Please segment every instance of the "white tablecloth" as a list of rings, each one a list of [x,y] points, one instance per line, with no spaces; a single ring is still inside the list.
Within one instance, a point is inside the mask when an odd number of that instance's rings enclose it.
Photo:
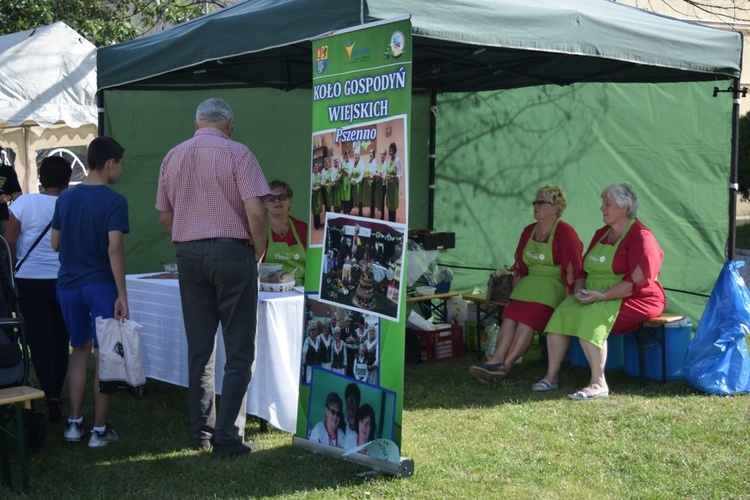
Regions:
[[[292,433],[296,432],[297,406],[299,389],[301,348],[303,337],[303,321],[304,295],[296,291],[285,293],[260,292],[258,310],[258,332],[256,338],[256,354],[253,375],[248,391],[247,413],[265,419],[276,428]],[[142,325],[141,348],[147,377],[187,387],[188,379],[186,339],[177,279],[161,279],[143,278],[154,274],[127,275],[126,280],[131,319]],[[219,330],[216,358],[216,391],[221,393],[225,357],[223,341]]]

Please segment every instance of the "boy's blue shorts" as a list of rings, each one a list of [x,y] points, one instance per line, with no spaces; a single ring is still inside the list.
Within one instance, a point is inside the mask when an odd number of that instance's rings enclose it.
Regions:
[[[117,288],[114,283],[89,284],[73,290],[57,291],[57,296],[62,312],[64,321],[70,336],[70,344],[74,347],[79,347],[92,340],[94,347],[98,349],[98,342],[96,336],[96,328],[95,321],[96,317],[113,318],[115,303],[118,297]]]

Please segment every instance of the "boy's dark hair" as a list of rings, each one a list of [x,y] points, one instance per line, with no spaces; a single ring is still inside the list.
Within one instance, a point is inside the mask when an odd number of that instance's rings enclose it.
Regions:
[[[110,137],[104,136],[100,136],[93,140],[89,145],[87,155],[89,170],[100,170],[104,168],[105,164],[108,160],[112,159],[118,162],[122,159],[125,149]]]
[[[59,156],[48,156],[42,160],[41,164],[38,171],[40,183],[45,188],[56,188],[63,189],[68,186],[72,172],[71,163],[63,157]]]

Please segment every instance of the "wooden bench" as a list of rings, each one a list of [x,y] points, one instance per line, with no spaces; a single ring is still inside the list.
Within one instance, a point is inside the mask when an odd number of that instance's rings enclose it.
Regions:
[[[44,391],[25,386],[18,386],[0,389],[0,407],[11,405],[15,405],[15,434],[8,428],[6,420],[12,420],[4,418],[0,421],[0,465],[3,483],[7,487],[12,488],[9,453],[7,442],[8,438],[18,441],[19,456],[18,461],[21,473],[22,488],[25,494],[29,494],[29,480],[28,463],[23,421],[23,409],[31,409],[31,400],[44,398]],[[1,407],[0,410],[8,410]]]
[[[435,314],[440,314],[440,320],[444,323],[448,323],[448,316],[447,303],[449,299],[460,295],[460,293],[455,291],[448,291],[450,292],[439,293],[431,295],[418,295],[406,298],[406,303],[414,303],[420,306],[425,305],[424,313]]]
[[[666,353],[666,325],[673,322],[682,321],[685,317],[681,315],[663,314],[657,317],[641,323],[635,333],[639,356],[639,381],[641,386],[645,386],[646,377],[645,354],[647,340],[651,339],[657,342],[661,348],[662,366],[662,382],[666,382],[667,378],[666,372],[667,368]]]
[[[486,294],[467,294],[462,296],[463,299],[476,304],[476,322],[477,326],[476,341],[476,348],[478,360],[482,361],[481,338],[482,324],[497,313],[499,319],[503,309],[507,305],[507,301],[491,301],[487,304]]]

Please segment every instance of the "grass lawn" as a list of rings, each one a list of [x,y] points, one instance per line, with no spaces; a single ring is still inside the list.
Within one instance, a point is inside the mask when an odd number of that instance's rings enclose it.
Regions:
[[[682,382],[660,383],[649,381],[644,388],[622,372],[610,374],[611,398],[585,402],[569,401],[565,395],[586,384],[588,370],[566,366],[561,377],[561,390],[545,393],[531,393],[530,387],[544,372],[536,344],[507,380],[496,387],[487,387],[470,378],[467,371],[475,356],[428,365],[408,366],[405,375],[403,455],[415,460],[415,475],[405,480],[375,475],[360,476],[360,466],[292,447],[291,435],[275,430],[260,435],[258,421],[248,420],[247,436],[260,442],[262,449],[257,454],[221,460],[211,459],[207,452],[191,451],[185,389],[149,380],[147,399],[137,401],[122,393],[113,397],[111,421],[120,434],[120,441],[98,450],[62,441],[63,424],[48,424],[47,448],[31,456],[31,497],[52,499],[157,498],[443,498],[748,498],[747,465],[750,461],[745,429],[750,413],[750,397],[716,397],[694,392]],[[0,487],[0,499],[18,495]],[[90,426],[91,408],[85,412]]]

